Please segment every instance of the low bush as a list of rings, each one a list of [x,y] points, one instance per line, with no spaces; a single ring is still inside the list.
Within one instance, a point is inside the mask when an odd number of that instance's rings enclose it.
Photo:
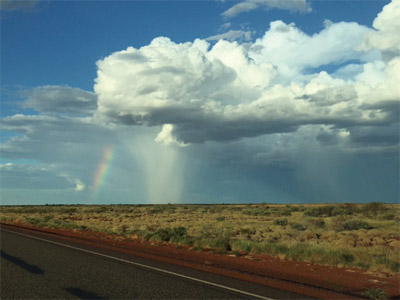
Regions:
[[[362,207],[362,211],[364,215],[369,216],[376,216],[383,213],[387,211],[387,208],[384,203],[375,202],[371,202],[371,203],[366,204]]]
[[[350,209],[346,208],[346,206],[336,206],[328,205],[326,206],[312,207],[305,210],[304,213],[305,216],[318,217],[329,217],[341,215],[352,215],[354,210],[352,208]]]
[[[254,235],[256,232],[256,230],[249,227],[242,227],[244,228],[240,228],[239,232],[242,234],[250,236],[248,235]]]
[[[332,228],[336,231],[349,231],[362,229],[366,229],[368,230],[374,228],[365,221],[357,219],[348,219],[344,217],[338,217],[332,221]]]
[[[109,211],[109,210],[108,206],[93,206],[95,207],[91,207],[83,210],[84,213],[98,213],[96,214],[104,213],[108,211]]]
[[[177,227],[173,228],[168,228],[164,229],[164,228],[159,229],[155,232],[147,235],[147,239],[151,240],[155,240],[167,242],[171,241],[172,242],[176,242],[178,243],[187,240],[187,232],[185,227]]]
[[[288,220],[286,219],[275,219],[273,222],[274,226],[275,225],[285,226],[288,225]]]
[[[290,209],[283,209],[283,210],[279,212],[279,216],[291,216],[292,213]]]
[[[271,214],[271,212],[267,210],[269,209],[263,208],[255,208],[257,209],[252,209],[246,210],[242,213],[246,215],[261,216],[266,216]]]
[[[42,223],[42,220],[40,218],[30,217],[29,216],[25,218],[25,222],[29,224],[37,226],[41,223]]]
[[[290,225],[292,229],[298,230],[299,231],[303,231],[307,229],[308,228],[303,225],[298,223],[291,223]]]
[[[167,229],[159,229],[152,235],[152,239],[163,241],[170,241],[172,237],[173,236],[171,231]]]
[[[318,228],[321,228],[325,227],[326,224],[324,220],[320,218],[311,218],[307,221],[309,222],[311,226]]]
[[[74,207],[59,207],[55,212],[59,214],[67,214],[74,213],[78,212],[78,209]]]
[[[346,253],[342,253],[344,254],[341,254],[341,257],[345,265],[349,264],[354,262],[355,258],[354,255]]]
[[[380,217],[381,220],[389,220],[387,221],[394,220],[399,221],[399,215],[393,212],[387,212],[380,215]]]
[[[304,215],[306,216],[317,217],[328,217],[332,216],[332,212],[334,208],[334,206],[323,206],[319,207],[314,207],[308,208],[304,211]]]

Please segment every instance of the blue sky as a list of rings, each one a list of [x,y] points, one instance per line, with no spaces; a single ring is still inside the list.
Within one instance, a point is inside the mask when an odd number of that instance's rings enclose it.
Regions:
[[[173,202],[204,203],[275,202],[281,203],[399,201],[399,89],[396,83],[400,75],[399,1],[336,1],[276,0],[216,1],[8,1],[1,1],[1,204],[88,203],[162,203]]]

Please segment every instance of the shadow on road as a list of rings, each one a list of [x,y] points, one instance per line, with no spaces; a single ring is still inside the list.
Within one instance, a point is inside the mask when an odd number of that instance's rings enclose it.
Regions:
[[[99,295],[83,290],[79,288],[69,287],[67,288],[65,288],[65,290],[74,296],[79,298],[80,299],[93,299],[106,300],[107,298],[100,297]]]
[[[1,257],[22,268],[31,273],[35,274],[40,275],[44,274],[44,271],[40,268],[39,267],[28,263],[21,259],[14,256],[10,255],[5,252],[1,250],[0,249]]]

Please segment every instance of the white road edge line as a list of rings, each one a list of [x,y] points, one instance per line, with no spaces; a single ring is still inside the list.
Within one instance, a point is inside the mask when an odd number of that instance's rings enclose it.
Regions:
[[[41,238],[36,237],[29,235],[20,233],[13,231],[7,230],[2,228],[1,230],[7,232],[13,233],[19,235],[43,241],[57,245],[73,249],[92,254],[112,259],[134,265],[149,269],[183,278],[202,283],[208,285],[239,293],[245,295],[261,299],[268,300],[276,300],[271,298],[270,298],[248,292],[240,290],[226,286],[203,280],[196,278],[173,272],[146,265],[139,263],[134,262],[116,257],[103,254],[81,248],[68,245]]]

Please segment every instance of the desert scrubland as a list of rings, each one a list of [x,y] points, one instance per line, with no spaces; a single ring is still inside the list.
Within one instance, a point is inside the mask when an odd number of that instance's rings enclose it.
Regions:
[[[118,239],[143,239],[148,241],[172,243],[180,247],[188,247],[201,251],[209,251],[237,255],[266,254],[288,260],[309,262],[317,264],[345,267],[396,274],[400,274],[400,205],[396,204],[370,203],[366,204],[325,204],[303,205],[248,204],[238,205],[187,205],[183,204],[151,205],[79,205],[59,206],[55,205],[37,206],[1,206],[1,222],[27,224],[38,227],[57,228],[85,231],[105,232]]]

